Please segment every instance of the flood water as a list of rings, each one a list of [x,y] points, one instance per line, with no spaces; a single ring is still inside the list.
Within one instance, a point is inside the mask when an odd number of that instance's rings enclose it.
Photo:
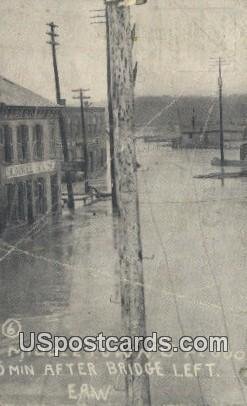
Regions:
[[[245,289],[247,280],[246,270],[247,183],[245,178],[220,180],[216,179],[193,179],[195,175],[219,172],[219,168],[210,166],[211,159],[218,154],[215,150],[171,150],[161,147],[156,151],[140,154],[143,165],[139,183],[140,187],[143,238],[145,255],[155,260],[145,262],[145,275],[148,325],[152,331],[157,331],[176,337],[184,335],[201,336],[220,335],[229,337],[230,352],[226,354],[196,354],[192,356],[177,354],[166,360],[169,388],[164,404],[204,404],[227,405],[246,404],[245,386],[239,376],[243,377],[246,364],[246,310],[247,298]],[[230,151],[226,152],[226,159],[238,159],[238,151]],[[154,404],[159,404],[159,392],[160,383],[154,393]],[[198,363],[198,378],[191,365]],[[225,172],[233,172],[235,168],[226,168]],[[212,371],[207,370],[212,362]]]
[[[247,239],[247,178],[227,179],[195,179],[194,176],[219,171],[219,168],[210,166],[211,159],[219,154],[216,150],[174,150],[160,145],[139,143],[137,149],[139,164],[138,177],[141,217],[141,230],[143,247],[147,329],[150,334],[155,331],[160,335],[171,336],[175,342],[182,336],[228,336],[230,351],[224,354],[195,353],[189,354],[176,353],[168,354],[155,353],[148,356],[152,401],[152,406],[185,405],[246,405],[247,364],[246,333],[247,299],[246,251]],[[121,317],[118,262],[114,245],[114,229],[110,202],[106,201],[77,209],[73,215],[65,210],[61,219],[51,225],[45,217],[31,230],[26,230],[12,240],[2,238],[0,248],[0,323],[2,327],[0,347],[0,405],[82,405],[125,405],[124,370],[118,367],[123,358],[118,354],[66,354],[58,359],[46,354],[34,353],[21,355],[18,350],[18,339],[15,333],[20,328],[26,332],[47,331],[69,337],[74,336],[96,335],[102,331],[106,335],[121,335]],[[227,150],[226,159],[238,159],[238,150]],[[226,172],[237,170],[227,167]]]

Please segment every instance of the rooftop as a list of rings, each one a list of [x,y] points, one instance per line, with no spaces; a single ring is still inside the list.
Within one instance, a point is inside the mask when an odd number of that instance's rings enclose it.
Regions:
[[[57,105],[51,102],[47,99],[33,92],[32,91],[14,83],[4,77],[0,76],[0,103],[6,104],[8,106],[13,106],[36,107],[56,107]]]

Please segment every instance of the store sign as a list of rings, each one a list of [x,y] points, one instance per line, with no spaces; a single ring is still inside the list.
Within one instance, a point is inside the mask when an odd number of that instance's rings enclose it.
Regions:
[[[33,175],[41,173],[47,173],[55,171],[56,167],[56,161],[52,160],[47,160],[49,161],[34,162],[23,164],[7,166],[5,169],[5,177],[9,179],[12,178],[30,175]]]

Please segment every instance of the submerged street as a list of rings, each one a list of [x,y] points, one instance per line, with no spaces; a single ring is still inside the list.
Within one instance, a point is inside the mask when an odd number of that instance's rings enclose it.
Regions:
[[[158,144],[141,143],[137,146],[139,195],[141,214],[141,227],[143,248],[147,328],[149,334],[157,330],[158,335],[171,336],[176,343],[183,334],[194,337],[216,335],[229,336],[230,351],[225,354],[211,354],[207,352],[199,354],[148,354],[148,373],[150,377],[152,402],[153,406],[184,405],[246,405],[247,361],[246,336],[247,296],[245,287],[247,282],[246,266],[247,226],[247,183],[246,178],[220,180],[216,179],[196,179],[192,176],[220,171],[210,165],[211,159],[219,154],[217,150],[173,150]],[[122,335],[118,260],[114,244],[114,231],[110,200],[83,207],[78,207],[73,215],[65,208],[62,217],[52,224],[44,217],[36,225],[9,238],[2,237],[0,247],[0,323],[2,327],[0,346],[0,378],[1,382],[0,405],[102,405],[125,405],[124,370],[121,365],[122,357],[118,354],[66,354],[57,359],[47,355],[34,353],[22,355],[18,352],[16,332],[20,329],[25,332],[49,332],[69,337],[76,336],[95,335],[102,332],[106,335]],[[238,159],[238,150],[226,150],[226,158]]]

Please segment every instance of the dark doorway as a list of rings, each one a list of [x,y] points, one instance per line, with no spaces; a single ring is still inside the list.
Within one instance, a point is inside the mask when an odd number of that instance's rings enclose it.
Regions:
[[[25,221],[26,219],[25,213],[26,195],[25,184],[24,182],[20,182],[19,184],[18,182],[18,219],[21,221]]]
[[[27,201],[27,214],[28,222],[31,223],[34,221],[33,212],[33,194],[32,181],[26,181],[26,185]]]
[[[94,170],[94,158],[93,153],[91,150],[89,154],[90,158],[90,172],[92,173]]]
[[[12,184],[7,184],[6,187],[7,192],[6,194],[7,200],[6,198],[7,206],[7,219],[9,223],[15,223],[17,220],[18,215],[17,214],[17,196],[16,192],[17,190],[16,185],[11,183]]]
[[[52,209],[52,213],[57,213],[58,209],[58,176],[56,175],[52,175],[51,178],[51,197]]]
[[[45,180],[44,178],[37,178],[37,180],[35,180],[34,187],[35,202],[36,214],[38,216],[46,213],[47,207],[46,193]]]

